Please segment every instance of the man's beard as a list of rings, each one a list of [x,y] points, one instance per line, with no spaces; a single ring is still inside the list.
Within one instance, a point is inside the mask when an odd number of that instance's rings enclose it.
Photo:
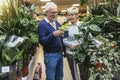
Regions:
[[[56,17],[52,17],[51,20],[54,21],[56,20]]]

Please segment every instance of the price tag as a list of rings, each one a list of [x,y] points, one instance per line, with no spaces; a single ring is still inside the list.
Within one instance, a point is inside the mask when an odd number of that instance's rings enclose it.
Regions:
[[[10,67],[9,66],[5,66],[3,67],[2,68],[2,73],[5,73],[10,71]]]

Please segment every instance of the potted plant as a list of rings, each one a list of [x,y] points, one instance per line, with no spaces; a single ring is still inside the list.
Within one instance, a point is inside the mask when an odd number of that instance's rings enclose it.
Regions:
[[[39,13],[36,10],[36,6],[34,5],[26,5],[26,4],[19,6],[21,5],[14,5],[12,1],[13,0],[8,0],[7,3],[8,4],[7,6],[4,2],[4,5],[2,7],[2,15],[0,17],[2,26],[0,28],[0,34],[3,35],[1,34],[6,34],[7,38],[12,35],[15,35],[20,37],[24,37],[25,39],[25,40],[19,47],[18,45],[18,50],[21,51],[22,51],[22,66],[25,66],[27,61],[27,63],[28,63],[30,51],[30,48],[34,45],[35,47],[33,48],[36,48],[38,44],[37,33],[37,21],[34,17],[33,19],[33,14],[37,13],[35,12]],[[20,2],[18,1],[20,0],[16,1],[17,2]],[[15,3],[17,4],[19,3]]]
[[[87,15],[89,16],[83,18],[83,19],[81,20],[85,22],[80,26],[79,30],[84,34],[79,35],[75,35],[75,40],[76,38],[79,42],[79,39],[83,38],[83,43],[79,45],[74,49],[73,50],[75,53],[74,58],[76,61],[82,65],[79,66],[83,68],[80,68],[80,74],[85,76],[88,80],[105,80],[112,80],[115,76],[115,74],[119,71],[120,71],[120,64],[119,43],[119,28],[120,22],[119,17],[116,16],[117,11],[115,6],[117,6],[116,3],[112,2],[114,3],[109,3],[106,5],[101,6],[103,7],[99,7],[98,3],[95,3],[96,6],[91,6],[90,8],[91,10],[89,11],[94,11],[96,12],[91,12],[91,15]],[[99,10],[102,12],[100,15],[98,10]],[[110,8],[111,6],[109,5],[112,5],[112,8]],[[93,0],[95,1],[97,0]],[[114,66],[113,64],[114,62]]]
[[[19,47],[20,43],[23,43],[19,40],[22,39],[23,42],[23,38],[18,37],[14,35],[8,38],[7,39],[6,35],[1,35],[0,38],[0,45],[1,43],[0,52],[1,56],[0,57],[0,69],[1,67],[0,74],[0,79],[5,80],[7,76],[7,79],[15,79],[18,73],[17,74],[18,69],[19,71],[20,69],[19,65],[16,64],[19,64],[21,59],[22,59],[23,50],[19,51],[18,49],[18,45]],[[3,72],[2,68],[7,67],[5,66],[9,67],[6,69],[10,68],[9,69],[7,72]]]
[[[109,80],[113,78],[114,73],[118,70],[119,70],[119,66],[118,65],[120,64],[116,63],[119,61],[119,52],[118,48],[117,43],[116,41],[112,41],[107,38],[105,38],[109,36],[100,35],[102,34],[97,35],[96,33],[99,28],[96,28],[95,30],[96,25],[92,25],[93,26],[95,26],[90,28],[88,27],[92,26],[90,25],[83,27],[80,29],[83,33],[83,35],[75,35],[75,38],[78,40],[82,38],[83,39],[83,43],[79,45],[77,45],[77,47],[71,50],[75,52],[75,53],[74,57],[75,61],[81,64],[80,67],[81,67],[80,70],[81,77],[83,77],[83,75],[90,80],[98,80],[109,79]],[[114,65],[111,64],[115,63],[114,64]]]

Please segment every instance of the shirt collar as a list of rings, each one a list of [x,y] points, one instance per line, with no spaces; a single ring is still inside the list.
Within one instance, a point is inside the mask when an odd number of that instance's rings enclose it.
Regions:
[[[45,16],[45,21],[50,24],[50,25],[54,27],[54,29],[56,29],[56,25],[54,21],[53,22],[52,24]]]
[[[47,23],[51,23],[50,22],[45,16],[45,20]]]
[[[47,18],[46,16],[45,19],[46,22],[51,24],[51,23]],[[52,22],[55,24],[55,21]]]

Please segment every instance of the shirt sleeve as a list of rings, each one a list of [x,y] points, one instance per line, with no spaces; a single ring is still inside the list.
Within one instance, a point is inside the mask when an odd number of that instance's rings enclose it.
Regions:
[[[78,45],[83,43],[83,39],[82,38],[78,40],[80,41],[77,40],[71,41],[70,41],[66,38],[63,38],[63,42],[66,47],[71,47],[73,45]]]
[[[73,41],[69,41],[69,39],[67,38],[63,38],[63,42],[66,47],[70,47],[74,44]]]

